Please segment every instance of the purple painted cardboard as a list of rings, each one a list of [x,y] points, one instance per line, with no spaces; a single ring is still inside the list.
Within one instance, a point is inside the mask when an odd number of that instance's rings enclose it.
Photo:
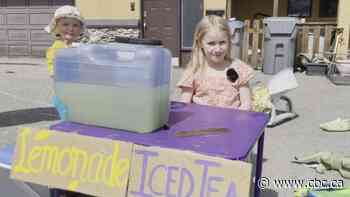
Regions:
[[[169,123],[170,129],[160,129],[150,133],[143,134],[122,130],[99,127],[71,122],[62,122],[49,127],[53,130],[78,133],[84,135],[125,141],[148,146],[156,146],[186,150],[190,150],[207,155],[220,157],[230,159],[242,160],[247,157],[249,152],[262,133],[269,119],[268,114],[257,112],[249,112],[231,109],[207,106],[195,104],[188,104],[176,102],[172,102],[170,112]],[[227,128],[230,132],[220,133],[213,135],[186,137],[179,137],[175,136],[176,131],[187,131],[196,129],[206,129],[208,128]]]

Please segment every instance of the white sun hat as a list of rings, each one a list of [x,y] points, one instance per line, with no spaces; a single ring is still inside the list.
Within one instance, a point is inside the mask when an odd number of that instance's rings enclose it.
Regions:
[[[55,35],[57,33],[56,31],[56,27],[58,19],[66,17],[68,18],[72,18],[76,19],[80,21],[82,26],[81,27],[81,32],[83,33],[85,30],[84,20],[79,11],[76,7],[75,7],[67,5],[60,7],[55,11],[54,16],[50,23],[44,28],[46,32],[50,33]]]

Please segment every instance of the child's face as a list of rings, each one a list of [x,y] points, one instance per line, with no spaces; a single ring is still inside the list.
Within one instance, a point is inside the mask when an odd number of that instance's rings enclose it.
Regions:
[[[81,24],[79,20],[72,18],[62,18],[58,20],[57,25],[57,32],[63,40],[69,42],[67,43],[71,43],[76,40],[79,36],[81,32]]]
[[[229,39],[225,33],[226,32],[216,29],[212,29],[214,30],[209,30],[203,37],[202,42],[202,46],[206,59],[210,65],[219,65],[225,62],[225,57],[228,53],[229,45]]]

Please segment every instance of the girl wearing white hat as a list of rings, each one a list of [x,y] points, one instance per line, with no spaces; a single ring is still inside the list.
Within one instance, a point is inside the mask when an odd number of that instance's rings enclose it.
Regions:
[[[54,75],[54,67],[53,63],[57,50],[63,48],[71,47],[73,42],[77,40],[81,36],[85,29],[83,19],[78,9],[72,6],[67,5],[59,8],[55,11],[54,17],[51,21],[49,25],[45,27],[45,31],[53,35],[56,39],[51,47],[47,51],[46,55],[49,73],[51,76]]]
[[[48,33],[52,34],[55,38],[55,40],[51,47],[47,49],[46,55],[49,73],[51,77],[54,75],[54,61],[56,54],[59,49],[71,47],[73,42],[77,40],[81,36],[84,31],[84,24],[83,19],[79,11],[76,7],[66,5],[58,8],[55,12],[54,16],[49,25],[45,29]],[[58,97],[54,95],[54,91],[52,89],[51,93],[53,94],[52,101],[60,117],[60,119],[65,120],[67,115],[67,107],[61,101]]]

